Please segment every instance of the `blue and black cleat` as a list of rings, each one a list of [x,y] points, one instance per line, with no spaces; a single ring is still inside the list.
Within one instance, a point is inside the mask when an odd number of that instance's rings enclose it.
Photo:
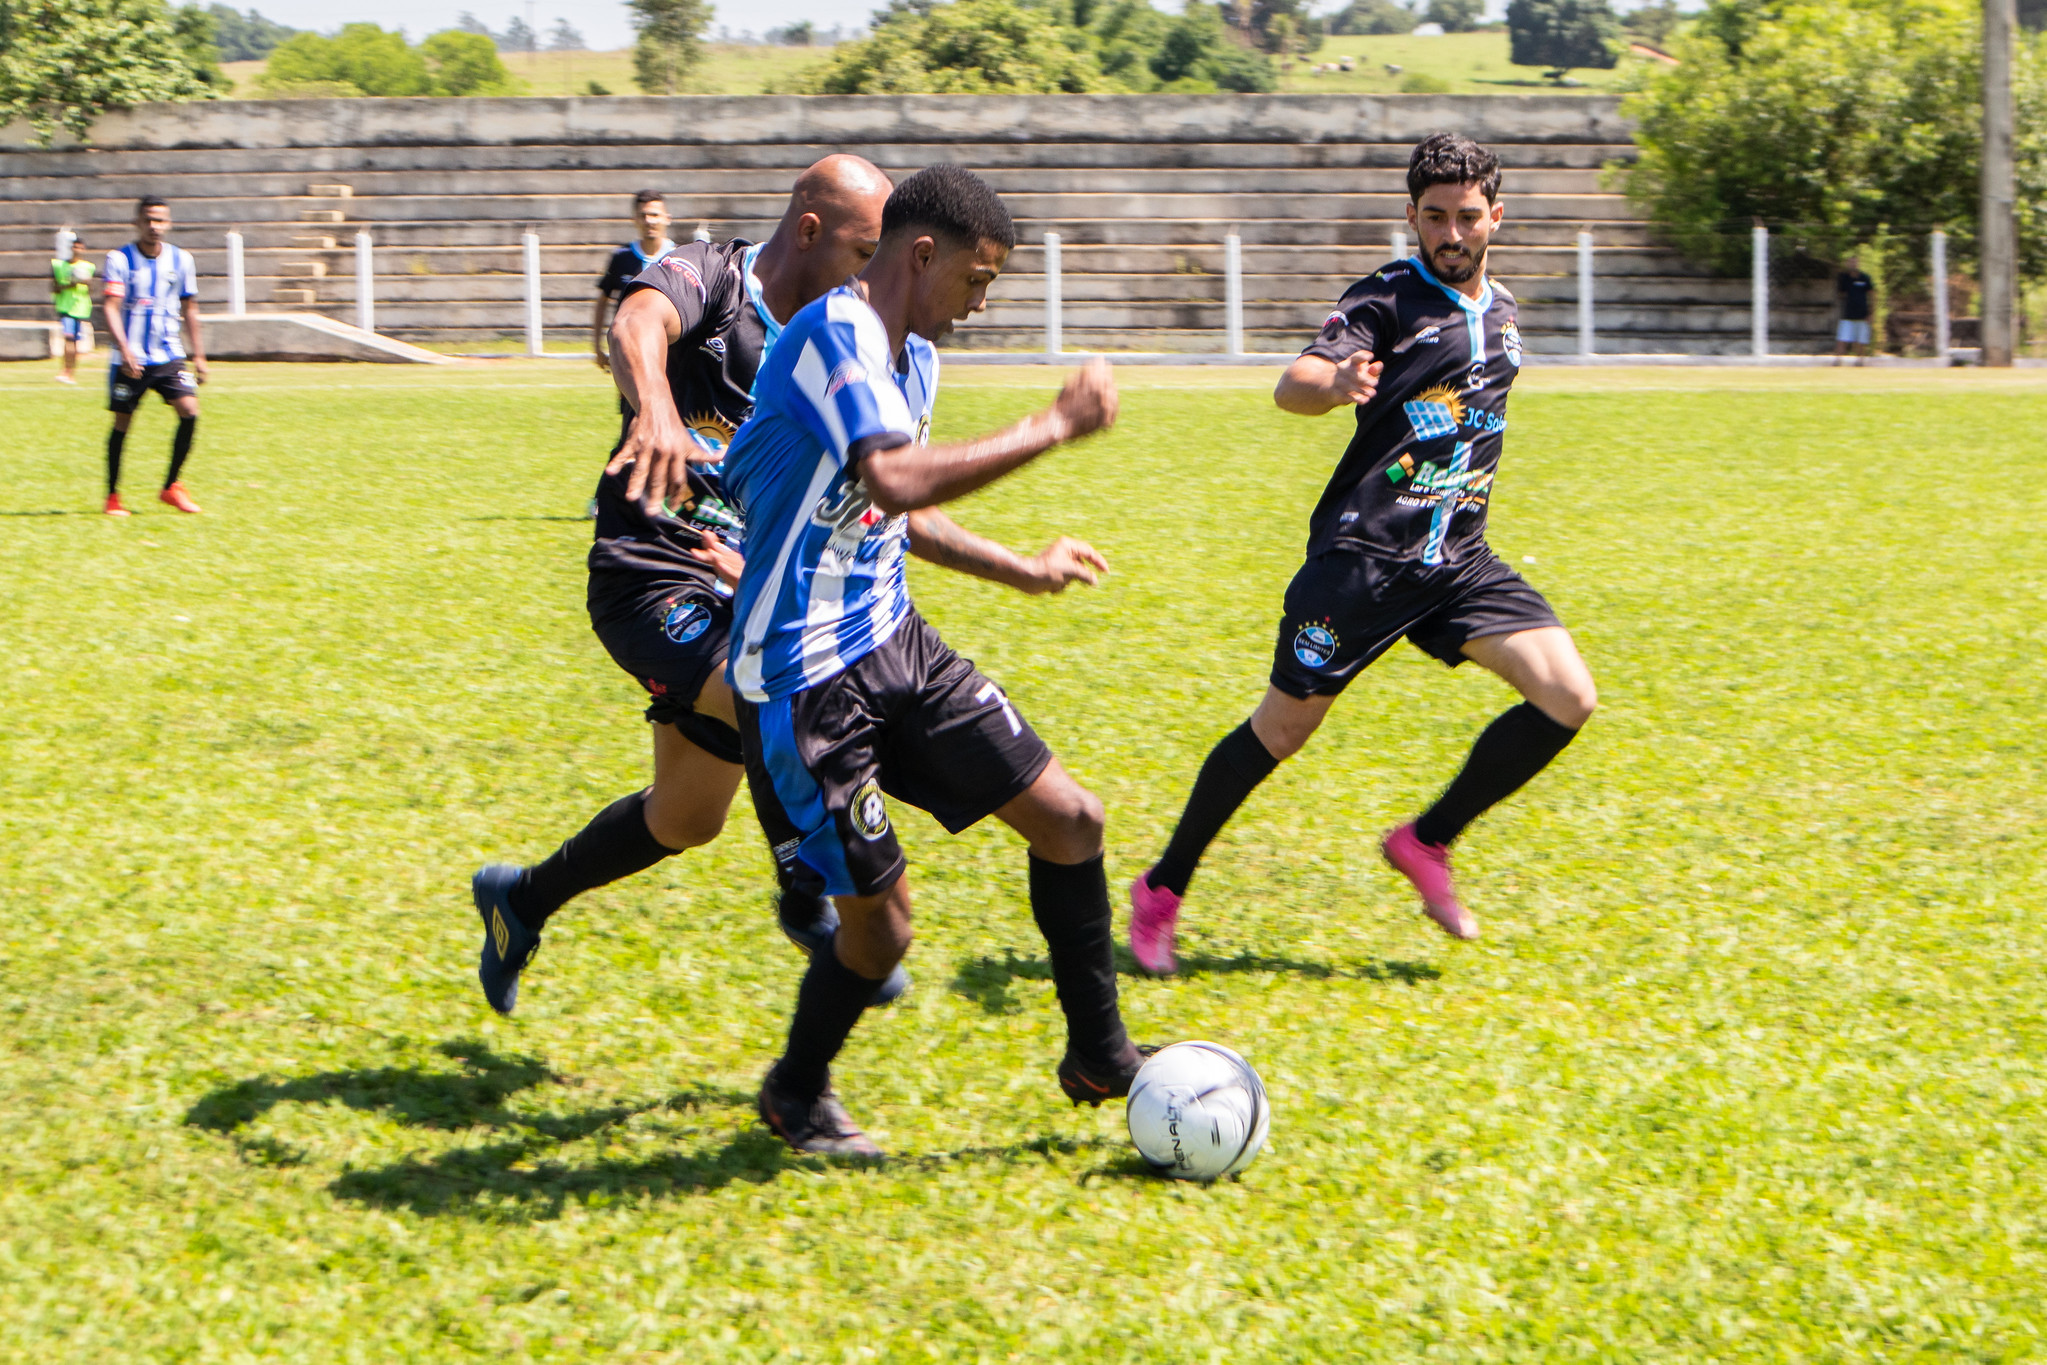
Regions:
[[[510,908],[507,896],[524,869],[513,865],[489,864],[477,871],[472,878],[472,896],[485,928],[478,976],[487,1001],[499,1014],[510,1016],[516,1007],[520,974],[540,947],[540,934],[526,925]]]
[[[808,957],[831,943],[839,925],[838,915],[830,899],[784,888],[777,895],[778,920],[785,936]],[[910,979],[899,963],[883,983],[873,1002],[877,1005],[888,1005],[900,998],[909,989]]]

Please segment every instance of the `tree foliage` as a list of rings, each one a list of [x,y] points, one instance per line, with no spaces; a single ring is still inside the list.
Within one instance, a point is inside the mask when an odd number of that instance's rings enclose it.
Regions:
[[[266,18],[253,9],[243,13],[216,1],[205,10],[213,21],[216,46],[221,62],[260,60],[267,57],[273,49],[299,31]]]
[[[1179,16],[1166,15],[1144,0],[892,0],[891,7],[875,14],[870,38],[838,46],[832,61],[806,75],[803,90],[810,93],[1071,93],[1153,91],[1194,92],[1271,90],[1277,82],[1270,60],[1232,35],[1217,7],[1191,0]]]
[[[648,94],[672,95],[685,86],[691,72],[702,62],[704,55],[703,36],[713,17],[711,0],[626,0],[637,35],[633,56],[635,82]]]
[[[188,66],[197,79],[216,92],[226,94],[234,83],[222,69],[217,37],[218,21],[212,13],[195,5],[186,5],[171,10],[173,30]]]
[[[1897,242],[1896,279],[1924,276],[1924,233],[1941,225],[1955,234],[1958,259],[1971,255],[1978,212],[1981,136],[1980,25],[1970,0],[1714,0],[1675,44],[1680,65],[1656,72],[1624,108],[1636,122],[1641,158],[1627,176],[1630,193],[1686,254],[1734,274],[1747,269],[1750,225],[1758,220],[1782,231],[1798,249],[1824,260]],[[2026,38],[2015,53],[2022,270],[2037,280],[2047,269],[2047,39]]]
[[[1572,68],[1612,69],[1617,63],[1622,44],[1619,20],[1607,0],[1513,0],[1506,11],[1512,64],[1547,67],[1550,79],[1559,80]]]
[[[1684,18],[1674,0],[1651,0],[1626,14],[1622,20],[1623,30],[1628,37],[1662,50],[1670,41]]]
[[[1339,35],[1393,35],[1410,33],[1418,22],[1415,13],[1393,0],[1350,0],[1347,4],[1328,20],[1328,32]]]
[[[172,14],[162,0],[0,0],[0,122],[25,119],[45,146],[60,128],[84,141],[99,114],[145,102],[212,98],[214,93],[194,68]]]
[[[1446,32],[1469,32],[1479,28],[1485,23],[1484,0],[1430,0],[1424,15],[1425,21],[1439,24]]]
[[[388,31],[368,22],[344,25],[334,36],[300,32],[274,49],[259,85],[265,93],[282,96],[484,96],[516,93],[522,86],[505,67],[489,37],[460,29],[433,34],[415,48],[407,43],[402,32]]]

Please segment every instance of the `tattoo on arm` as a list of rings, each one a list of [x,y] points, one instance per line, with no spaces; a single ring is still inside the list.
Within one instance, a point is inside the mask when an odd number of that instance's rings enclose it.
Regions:
[[[1021,571],[1022,559],[1005,546],[963,528],[944,513],[934,508],[926,508],[910,514],[910,551],[918,557],[936,565],[974,576],[1005,583],[1013,582]]]

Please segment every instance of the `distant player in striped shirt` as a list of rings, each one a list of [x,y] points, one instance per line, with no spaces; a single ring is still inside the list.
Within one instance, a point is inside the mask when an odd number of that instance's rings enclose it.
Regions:
[[[1089,546],[1063,537],[1046,555],[1052,574],[961,530],[938,509],[1059,445],[1111,424],[1117,397],[1106,362],[1091,362],[1045,411],[978,441],[928,444],[939,366],[933,342],[982,306],[1014,243],[1013,220],[999,196],[964,168],[936,165],[898,184],[883,210],[879,249],[861,275],[796,313],[768,354],[754,382],[755,409],[726,454],[725,490],[747,518],[746,556],[735,599],[727,678],[736,694],[749,790],[782,871],[794,884],[834,897],[840,922],[831,950],[812,953],[784,1051],[759,1092],[761,1118],[799,1152],[878,1155],[831,1090],[829,1065],[910,944],[910,898],[887,798],[918,805],[955,833],[993,814],[1027,840],[1030,899],[1069,1031],[1057,1079],[1075,1103],[1125,1095],[1141,1059],[1119,1016],[1099,800],[1076,784],[995,683],[945,645],[908,599],[904,554],[1033,592],[1095,579],[1106,563]],[[638,462],[626,494],[658,504],[680,474],[672,460]]]
[[[106,515],[127,516],[118,494],[123,446],[136,409],[147,392],[154,390],[175,409],[179,419],[169,468],[159,500],[185,513],[201,512],[178,479],[193,444],[199,412],[196,388],[207,376],[199,319],[195,265],[191,254],[167,241],[172,217],[164,199],[148,195],[137,202],[135,241],[109,253],[103,270],[104,314],[114,346],[109,375],[109,409],[115,414],[108,442]],[[189,364],[185,341],[180,337],[181,328],[190,341]]]

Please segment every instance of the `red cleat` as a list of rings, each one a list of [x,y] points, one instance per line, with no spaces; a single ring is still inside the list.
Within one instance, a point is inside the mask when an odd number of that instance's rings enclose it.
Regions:
[[[108,516],[125,517],[132,515],[128,510],[123,507],[117,494],[110,494],[107,498],[103,508],[103,513]]]
[[[1417,837],[1414,824],[1410,823],[1392,831],[1382,840],[1382,851],[1388,863],[1408,878],[1423,898],[1428,916],[1447,933],[1462,940],[1477,939],[1480,933],[1478,921],[1459,901],[1454,890],[1447,847],[1426,844]]]
[[[203,510],[193,501],[181,482],[176,482],[163,489],[159,495],[159,500],[184,513],[199,514]]]
[[[1135,879],[1130,888],[1131,912],[1129,942],[1133,956],[1144,970],[1155,975],[1170,975],[1176,971],[1175,944],[1177,920],[1182,898],[1164,887],[1153,887],[1148,883],[1148,872]]]

